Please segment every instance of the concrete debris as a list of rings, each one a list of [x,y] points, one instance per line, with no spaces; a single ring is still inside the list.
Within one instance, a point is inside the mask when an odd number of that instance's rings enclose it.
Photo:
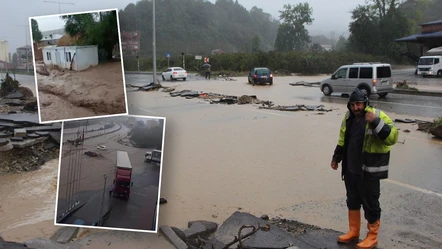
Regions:
[[[280,105],[272,107],[264,106],[260,106],[259,109],[267,109],[283,111],[312,111],[329,112],[333,110],[329,109],[325,109],[324,105],[313,106],[309,105],[303,105],[285,106],[278,106]]]
[[[439,139],[442,139],[442,120],[439,118],[434,121],[434,122],[418,120],[414,119],[396,119],[394,120],[395,122],[413,124],[417,124],[418,126],[417,130],[419,131],[426,132],[431,134],[435,137]],[[410,130],[406,129],[405,128],[404,132],[410,132]]]
[[[314,87],[318,87],[320,86],[320,82],[311,82],[299,81],[301,82],[289,83],[289,85],[296,86],[303,86]]]
[[[167,199],[164,198],[160,198],[160,204],[166,204],[167,203]]]
[[[336,238],[341,232],[326,229],[322,229],[316,226],[301,223],[296,221],[279,218],[269,219],[267,215],[264,215],[259,218],[248,213],[237,211],[227,218],[219,228],[217,224],[213,222],[200,220],[188,222],[188,229],[182,230],[178,228],[165,226],[160,227],[160,232],[177,248],[189,248],[218,249],[238,248],[273,249],[290,249],[349,248],[354,248],[355,245],[348,247],[336,243]]]

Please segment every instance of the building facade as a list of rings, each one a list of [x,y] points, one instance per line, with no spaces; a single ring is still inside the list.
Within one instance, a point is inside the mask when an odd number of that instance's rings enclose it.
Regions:
[[[8,42],[6,41],[0,41],[0,60],[6,62],[10,62],[9,55],[9,49]]]
[[[124,55],[128,55],[135,56],[139,53],[140,49],[140,32],[138,31],[121,31],[121,42],[122,50]]]
[[[86,69],[92,66],[98,65],[99,62],[98,57],[98,46],[94,45],[95,46],[50,46],[43,48],[42,52],[43,56],[43,60],[46,66],[51,67],[57,67],[63,69],[71,69],[77,71],[87,70]]]

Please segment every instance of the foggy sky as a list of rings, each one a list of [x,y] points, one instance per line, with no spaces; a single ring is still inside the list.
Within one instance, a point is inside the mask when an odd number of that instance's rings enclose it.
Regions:
[[[60,14],[59,9],[59,4],[53,3],[48,3],[43,0],[2,0],[2,5],[3,13],[0,17],[0,40],[4,40],[8,41],[10,54],[15,52],[17,47],[31,44],[30,26],[29,17]],[[313,24],[307,27],[311,35],[323,34],[329,36],[331,31],[335,31],[337,36],[348,33],[348,26],[351,19],[350,11],[355,8],[358,4],[364,4],[366,0],[339,0],[339,3],[327,0],[310,0],[308,2],[313,9]],[[75,4],[60,4],[61,14],[67,13],[118,8],[123,9],[130,3],[136,3],[138,0],[64,0],[60,2]],[[264,0],[237,0],[249,11],[254,5],[278,19],[279,14],[278,11],[282,9],[285,3],[296,4],[305,1],[274,0],[272,1]],[[45,21],[38,25],[42,31],[48,30],[59,29],[63,27],[63,22],[55,20],[51,22]],[[209,0],[213,3],[217,0]],[[161,3],[157,0],[156,5]]]

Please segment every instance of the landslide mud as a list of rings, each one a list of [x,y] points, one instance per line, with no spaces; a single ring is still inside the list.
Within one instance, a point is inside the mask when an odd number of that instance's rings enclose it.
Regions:
[[[49,71],[49,76],[38,74],[37,79],[40,102],[40,109],[43,121],[93,116],[125,113],[125,97],[122,71],[120,62],[107,62],[80,72],[53,69]]]

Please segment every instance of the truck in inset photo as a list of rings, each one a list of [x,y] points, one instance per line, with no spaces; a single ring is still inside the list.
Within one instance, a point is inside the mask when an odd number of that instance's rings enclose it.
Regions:
[[[151,162],[160,164],[161,162],[161,150],[155,150],[157,149],[151,151],[147,151],[145,154],[145,162],[151,163],[153,163]]]
[[[116,165],[116,169],[115,178],[113,182],[113,197],[122,197],[125,199],[129,199],[130,193],[130,189],[133,185],[133,182],[131,182],[132,170],[132,166],[130,162],[129,157],[126,151],[117,151]]]

